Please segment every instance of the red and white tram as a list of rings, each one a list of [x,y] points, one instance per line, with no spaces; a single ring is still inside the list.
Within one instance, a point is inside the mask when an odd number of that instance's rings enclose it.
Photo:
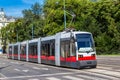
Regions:
[[[93,38],[91,33],[90,32],[74,31],[66,31],[58,33],[56,35],[45,37],[40,38],[15,44],[9,44],[9,50],[8,57],[14,59],[23,60],[29,61],[32,62],[43,63],[52,65],[61,66],[76,68],[90,67],[95,68],[97,65],[96,56],[96,52]],[[19,59],[19,55],[20,55],[20,59]],[[16,46],[17,44],[18,46],[18,47]],[[20,44],[20,49],[19,47]]]

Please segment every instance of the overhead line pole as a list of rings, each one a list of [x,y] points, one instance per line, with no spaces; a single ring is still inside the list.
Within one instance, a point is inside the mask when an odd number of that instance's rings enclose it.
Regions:
[[[64,29],[66,29],[66,16],[65,5],[65,0],[64,1]]]

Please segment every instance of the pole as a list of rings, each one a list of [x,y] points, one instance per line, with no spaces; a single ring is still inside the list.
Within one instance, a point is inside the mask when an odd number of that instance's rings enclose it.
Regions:
[[[17,38],[17,43],[18,41],[18,29],[17,32],[17,36],[16,34]]]
[[[32,40],[34,35],[33,25],[32,26]]]
[[[66,29],[66,17],[65,6],[65,0],[64,1],[64,29]]]

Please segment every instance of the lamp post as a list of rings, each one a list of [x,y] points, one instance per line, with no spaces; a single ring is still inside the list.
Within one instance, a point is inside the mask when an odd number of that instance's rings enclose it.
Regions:
[[[66,3],[65,5],[66,0],[63,0],[64,12],[64,29],[66,29],[66,14],[68,14],[72,16],[72,19],[69,25],[71,24],[73,20],[76,16],[72,11],[72,14],[67,11],[66,10]],[[57,5],[59,2],[56,2]]]
[[[65,5],[65,0],[64,1],[64,29],[66,29],[66,16]]]
[[[17,32],[16,36],[17,40],[18,43],[18,29],[16,29],[16,34]]]
[[[32,40],[34,37],[34,26],[32,24]]]

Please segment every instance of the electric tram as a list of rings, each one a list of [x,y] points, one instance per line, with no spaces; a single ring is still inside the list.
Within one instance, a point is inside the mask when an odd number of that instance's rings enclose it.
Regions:
[[[96,52],[93,38],[92,34],[89,32],[77,31],[69,30],[67,31],[59,32],[52,36],[43,37],[36,39],[31,40],[23,42],[21,42],[14,44],[9,44],[9,49],[8,58],[12,59],[16,59],[21,60],[33,62],[39,63],[50,64],[50,65],[63,66],[67,67],[78,68],[89,67],[96,68],[97,64],[96,56]],[[20,59],[19,58],[20,55]]]

